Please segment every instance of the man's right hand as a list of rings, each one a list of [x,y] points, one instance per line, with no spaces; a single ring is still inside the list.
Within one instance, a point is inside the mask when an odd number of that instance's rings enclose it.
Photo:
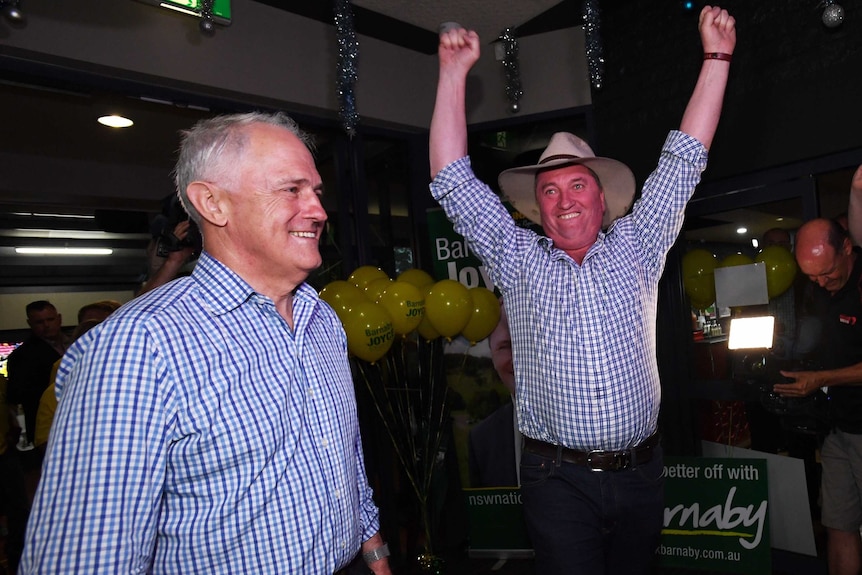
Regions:
[[[719,52],[733,54],[736,42],[735,20],[727,11],[718,7],[704,6],[699,17],[699,28],[704,52]]]
[[[438,50],[439,58],[439,73],[436,100],[429,133],[429,161],[431,179],[435,178],[439,171],[451,163],[467,155],[466,90],[467,74],[478,59],[480,54],[479,36],[475,32],[455,26],[441,31]]]
[[[450,73],[465,77],[480,56],[480,41],[477,32],[460,28],[451,28],[441,33],[438,50],[441,74]]]

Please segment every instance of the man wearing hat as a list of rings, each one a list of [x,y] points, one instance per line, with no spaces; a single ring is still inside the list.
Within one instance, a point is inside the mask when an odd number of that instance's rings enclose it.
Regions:
[[[705,54],[701,72],[678,131],[669,133],[655,171],[646,181],[640,198],[627,216],[636,189],[632,172],[619,161],[596,157],[586,142],[569,133],[554,134],[538,164],[504,171],[499,180],[502,191],[520,212],[543,226],[545,236],[518,227],[496,195],[473,175],[467,153],[465,98],[467,73],[479,57],[479,37],[473,32],[459,28],[442,31],[439,48],[440,70],[430,140],[431,191],[457,229],[484,263],[504,298],[512,335],[518,421],[524,440],[520,473],[525,516],[536,554],[537,573],[647,573],[654,558],[663,521],[662,460],[657,431],[660,388],[655,352],[655,326],[658,286],[667,254],[682,227],[685,206],[700,179],[719,118],[735,40],[735,21],[725,10],[706,5],[700,15],[699,28]]]

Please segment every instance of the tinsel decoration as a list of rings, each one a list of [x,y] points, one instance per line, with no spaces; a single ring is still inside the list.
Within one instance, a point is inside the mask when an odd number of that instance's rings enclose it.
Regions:
[[[829,28],[837,28],[844,22],[844,10],[842,6],[838,4],[833,0],[822,0],[819,5],[819,6],[824,8],[821,18],[824,25]]]
[[[503,63],[506,80],[506,93],[510,106],[510,113],[516,113],[520,111],[520,100],[523,93],[521,87],[518,56],[519,48],[514,29],[510,28],[505,28],[501,33],[497,40],[501,42],[504,50]]]
[[[201,10],[201,20],[199,24],[199,29],[204,35],[211,36],[215,34],[215,26],[212,9],[214,0],[203,0]]]
[[[337,65],[336,86],[339,103],[339,114],[344,128],[350,138],[355,135],[359,117],[356,111],[354,88],[357,77],[358,42],[354,25],[353,16],[349,0],[334,0],[335,24],[338,47],[338,60]]]
[[[584,0],[583,7],[583,13],[586,47],[586,53],[590,79],[592,87],[597,90],[602,88],[604,73],[604,62],[602,42],[600,30],[600,19],[599,0]]]

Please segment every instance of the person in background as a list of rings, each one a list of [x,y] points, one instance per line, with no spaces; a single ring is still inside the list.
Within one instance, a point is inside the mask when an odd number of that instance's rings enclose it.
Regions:
[[[769,300],[768,312],[775,317],[775,336],[773,350],[773,354],[783,358],[790,358],[793,354],[793,344],[796,332],[796,300],[794,289],[791,288]],[[784,248],[791,254],[793,253],[792,238],[788,230],[781,228],[772,228],[763,233],[761,240],[761,249],[777,246]]]
[[[786,229],[780,228],[771,228],[763,234],[761,241],[761,248],[764,248],[777,245],[783,247],[792,252],[792,238],[790,233]]]
[[[40,399],[35,422],[34,445],[44,457],[47,446],[48,438],[57,407],[55,384],[56,376],[62,357],[54,363],[50,377],[50,384],[43,393]],[[71,337],[71,341],[75,341],[82,335],[106,319],[114,311],[120,307],[121,303],[113,300],[102,300],[82,306],[77,313],[78,323]]]
[[[809,396],[823,388],[827,388],[830,431],[821,445],[821,523],[827,530],[829,575],[858,575],[862,566],[862,540],[859,535],[862,524],[862,503],[859,496],[862,491],[862,300],[859,289],[862,284],[862,259],[844,229],[834,220],[820,218],[806,222],[797,232],[795,256],[801,270],[813,283],[813,311],[821,322],[821,335],[817,357],[822,368],[815,371],[781,371],[792,382],[774,385],[773,390],[782,396],[796,398]]]
[[[25,530],[29,512],[30,499],[27,493],[25,474],[21,461],[14,449],[21,431],[11,406],[7,406],[7,379],[0,375],[0,403],[4,408],[0,418],[0,514],[5,515],[5,524],[6,528],[5,545],[6,573],[15,574],[17,571],[24,543]]]
[[[78,325],[92,321],[100,322],[104,320],[121,306],[121,302],[114,300],[101,300],[82,306],[79,310],[77,316]],[[72,342],[76,339],[73,333]],[[77,334],[82,336],[82,333]]]
[[[663,465],[657,430],[660,390],[655,351],[657,293],[667,252],[675,242],[683,222],[685,206],[699,180],[718,123],[735,40],[735,20],[723,9],[707,6],[700,12],[699,29],[705,54],[702,69],[678,130],[668,136],[656,171],[647,180],[640,200],[626,217],[635,191],[634,175],[623,163],[595,156],[587,144],[573,134],[555,133],[537,165],[508,170],[500,175],[500,187],[517,210],[543,226],[545,237],[517,226],[497,196],[473,174],[467,154],[466,76],[479,57],[480,43],[477,33],[460,28],[442,30],[438,51],[440,68],[430,134],[431,192],[473,251],[483,262],[504,298],[512,339],[519,427],[524,436],[520,475],[525,518],[535,552],[537,573],[647,573],[653,564],[663,521]]]
[[[513,400],[501,406],[471,429],[469,434],[468,459],[470,469],[471,487],[518,486],[517,462],[520,458],[521,437],[517,427],[514,409],[515,377],[512,359],[511,336],[505,310],[501,303],[501,314],[499,322],[488,338],[493,365],[500,379],[512,396]]]
[[[796,331],[796,298],[794,293],[795,281],[793,286],[777,296],[769,298],[768,304],[755,308],[748,308],[751,313],[760,310],[757,315],[770,315],[775,317],[773,343],[770,355],[779,360],[790,360],[793,356]],[[745,409],[751,437],[751,449],[758,451],[775,454],[786,449],[788,438],[779,416],[765,409],[758,396],[745,401]],[[761,235],[760,245],[761,249],[777,246],[784,248],[792,254],[792,240],[790,232],[782,228],[771,228]]]
[[[389,574],[388,549],[380,533],[378,512],[366,479],[345,332],[336,314],[304,280],[322,263],[318,245],[327,215],[321,205],[322,183],[309,147],[311,139],[285,114],[252,113],[207,118],[183,134],[174,180],[184,208],[202,232],[204,249],[192,273],[136,298],[77,340],[63,359],[56,379],[58,406],[45,465],[28,526],[20,573],[335,573],[350,564],[359,551],[374,573]]]
[[[181,245],[180,249],[167,252],[164,256],[159,255],[157,250],[158,238],[151,240],[147,250],[149,264],[147,278],[135,295],[139,296],[171,281],[181,275],[183,268],[194,254],[195,248],[190,245],[185,245],[185,241],[189,234],[191,224],[190,220],[183,220],[176,225],[172,233]]]
[[[39,401],[43,392],[50,383],[50,376],[53,365],[65,352],[69,342],[68,337],[62,332],[62,316],[53,304],[46,300],[40,300],[29,303],[26,307],[27,322],[31,330],[31,336],[9,355],[7,362],[8,384],[8,400],[13,405],[19,404],[23,406],[28,443],[33,443],[35,436],[35,424]]]

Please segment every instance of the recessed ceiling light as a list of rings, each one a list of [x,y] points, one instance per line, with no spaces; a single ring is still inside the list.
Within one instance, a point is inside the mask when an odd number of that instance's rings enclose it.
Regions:
[[[739,234],[743,234],[747,233],[748,229],[744,227],[740,227],[735,231]]]
[[[133,121],[127,118],[121,116],[115,115],[108,115],[97,118],[99,123],[113,128],[124,128],[129,127],[133,125]]]

